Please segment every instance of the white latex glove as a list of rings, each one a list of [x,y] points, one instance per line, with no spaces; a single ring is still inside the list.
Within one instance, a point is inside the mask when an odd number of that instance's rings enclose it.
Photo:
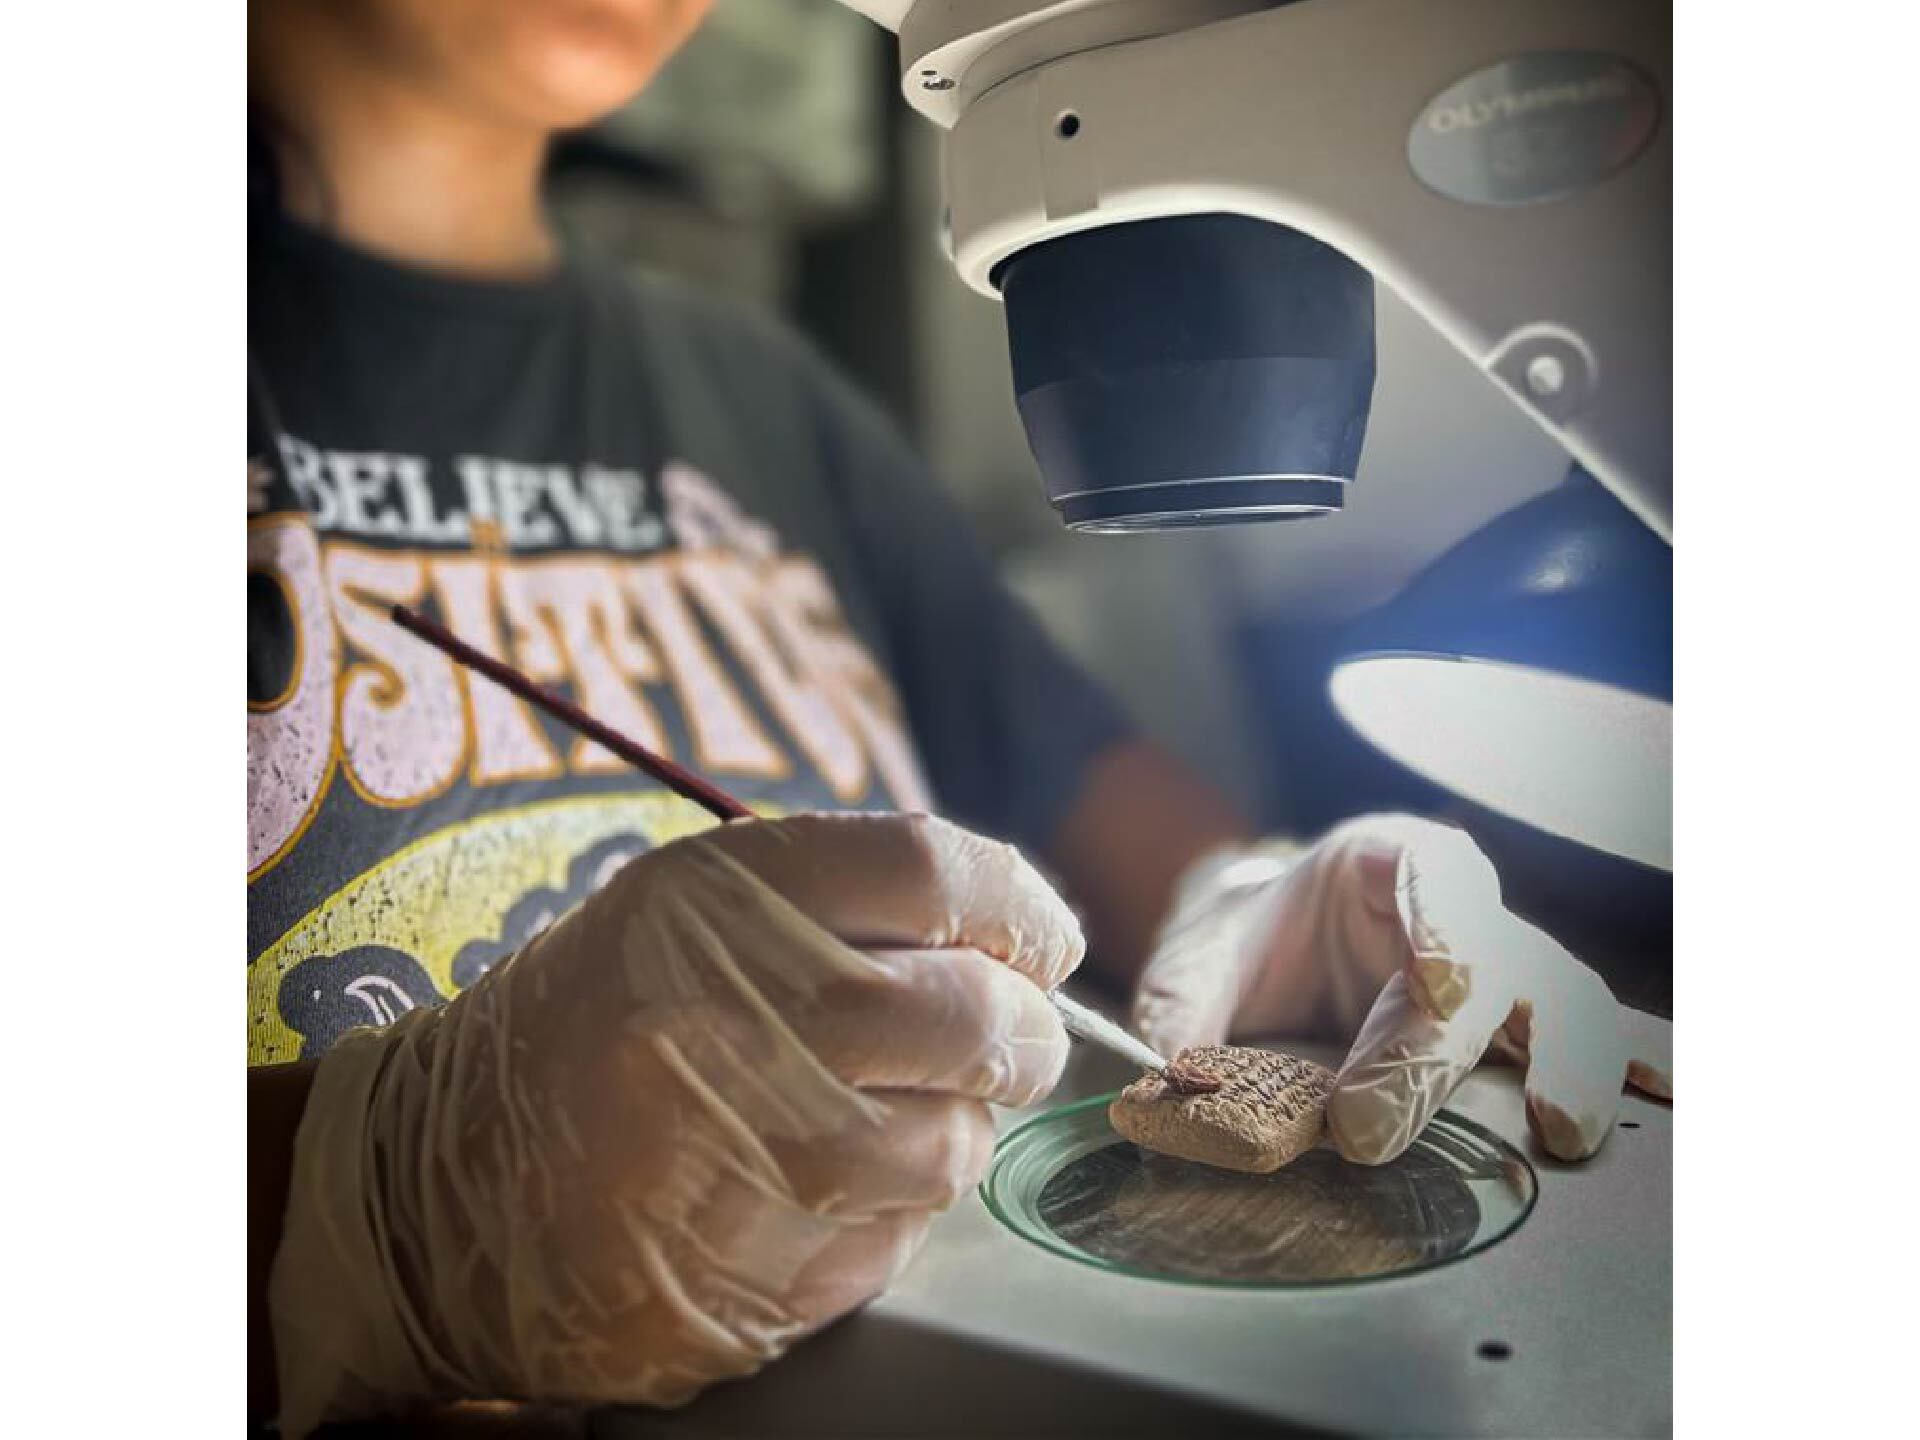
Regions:
[[[1045,994],[1077,966],[1084,948],[1076,918],[1018,852],[929,817],[874,815],[736,822],[646,854],[448,1006],[344,1037],[320,1064],[297,1141],[291,1199],[270,1285],[285,1431],[296,1438],[318,1423],[459,1397],[680,1404],[713,1380],[749,1374],[803,1336],[880,1292],[912,1256],[934,1216],[981,1179],[995,1136],[985,1101],[1020,1106],[1048,1092],[1064,1066],[1068,1041]]]
[[[1400,1155],[1489,1048],[1525,1067],[1529,1124],[1548,1152],[1562,1159],[1585,1159],[1601,1146],[1616,1117],[1623,1079],[1658,1097],[1671,1099],[1670,1026],[1617,1004],[1604,982],[1551,938],[1504,908],[1494,868],[1464,831],[1409,816],[1370,816],[1344,823],[1311,849],[1276,843],[1208,856],[1188,873],[1140,982],[1133,1019],[1141,1036],[1168,1057],[1189,1045],[1219,1043],[1230,1035],[1355,1036],[1327,1109],[1330,1134],[1343,1156],[1362,1163],[1381,1164]]]

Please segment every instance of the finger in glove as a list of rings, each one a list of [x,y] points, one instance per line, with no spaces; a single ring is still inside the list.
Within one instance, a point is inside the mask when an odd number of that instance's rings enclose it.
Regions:
[[[977,949],[899,950],[870,953],[871,971],[859,980],[833,984],[801,1025],[801,1039],[840,1078],[859,1087],[939,1090],[1009,1106],[1027,1105],[1052,1089],[1066,1063],[1070,1042],[1056,1011],[1039,988],[1007,965]]]
[[[1475,987],[1448,1019],[1438,1019],[1417,1002],[1407,974],[1395,975],[1382,989],[1338,1074],[1327,1108],[1328,1131],[1342,1155],[1356,1163],[1379,1165],[1399,1157],[1479,1059],[1494,1032],[1513,1008],[1514,994],[1484,983]]]
[[[1052,990],[1072,973],[1085,954],[1078,918],[1019,850],[926,814],[832,814],[730,824],[700,837],[716,851],[732,857],[826,931],[858,947],[973,948],[1000,960],[1044,990]]]

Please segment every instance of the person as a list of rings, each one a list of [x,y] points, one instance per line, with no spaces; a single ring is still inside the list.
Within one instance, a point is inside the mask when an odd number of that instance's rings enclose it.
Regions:
[[[1133,992],[1135,1025],[1163,1054],[1230,1035],[1325,1034],[1354,1042],[1328,1113],[1338,1149],[1363,1164],[1395,1157],[1489,1046],[1525,1064],[1528,1117],[1547,1151],[1578,1160],[1603,1142],[1625,1079],[1668,1095],[1664,1027],[1621,1009],[1595,974],[1503,908],[1497,875],[1464,833],[1410,817],[1366,816],[1309,845],[1257,837],[1231,804],[1130,726],[1003,589],[951,506],[877,412],[784,330],[660,279],[636,282],[560,245],[538,199],[547,141],[628,101],[698,24],[703,0],[265,0],[251,8],[248,653],[250,1407],[297,1436],[326,1421],[474,1398],[671,1405],[763,1365],[898,1276],[936,1215],[981,1178],[994,1138],[989,1106],[1033,1103],[1059,1078],[1067,1042],[1046,997],[1084,958]],[[389,623],[392,603],[421,605],[470,642],[569,692],[599,718],[749,798],[762,818],[718,827]]]

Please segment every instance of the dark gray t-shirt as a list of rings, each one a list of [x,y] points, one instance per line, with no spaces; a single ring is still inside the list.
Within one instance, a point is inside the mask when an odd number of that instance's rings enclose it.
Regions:
[[[1094,755],[1123,735],[1122,719],[1004,590],[955,511],[887,423],[797,340],[772,324],[665,281],[635,282],[584,259],[528,285],[458,281],[390,264],[282,221],[258,221],[249,248],[249,1055],[258,1064],[320,1053],[343,1030],[451,996],[639,851],[709,823],[704,815],[391,625],[386,607],[408,602],[764,810],[926,807],[1035,851],[1048,842]]]

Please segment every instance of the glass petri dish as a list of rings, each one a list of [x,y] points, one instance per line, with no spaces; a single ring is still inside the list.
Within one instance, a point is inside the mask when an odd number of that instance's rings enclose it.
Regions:
[[[1401,1158],[1377,1168],[1350,1164],[1324,1145],[1271,1175],[1245,1175],[1145,1151],[1114,1133],[1106,1116],[1110,1093],[1048,1111],[1011,1131],[1001,1141],[981,1193],[991,1213],[1018,1235],[1054,1253],[1117,1274],[1199,1285],[1276,1288],[1346,1284],[1382,1279],[1436,1267],[1482,1251],[1517,1228],[1536,1202],[1538,1180],[1524,1156],[1482,1125],[1443,1109]]]

